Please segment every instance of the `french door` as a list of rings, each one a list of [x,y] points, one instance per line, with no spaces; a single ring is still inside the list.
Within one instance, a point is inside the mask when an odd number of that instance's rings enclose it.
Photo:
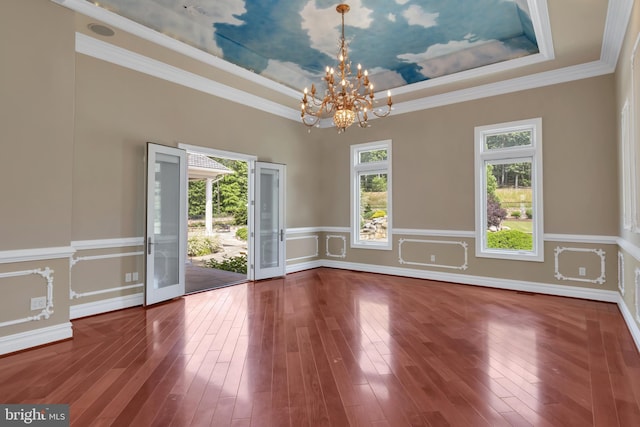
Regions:
[[[285,165],[260,162],[255,162],[255,211],[254,232],[255,240],[253,261],[254,271],[254,279],[257,280],[285,275],[286,260],[285,253],[286,242],[285,235]]]
[[[185,273],[187,230],[187,165],[186,150],[149,143],[147,147],[146,212],[146,249],[145,306],[181,296],[185,294]]]

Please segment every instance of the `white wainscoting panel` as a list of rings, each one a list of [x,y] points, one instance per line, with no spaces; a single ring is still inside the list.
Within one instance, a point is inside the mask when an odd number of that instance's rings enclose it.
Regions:
[[[601,285],[605,283],[605,251],[601,249],[583,248],[556,247],[554,251],[555,261],[555,275],[556,279],[561,280],[592,283]],[[574,252],[593,253],[600,257],[600,262],[601,268],[600,275],[594,279],[584,278],[585,277],[566,276],[560,272],[560,255],[566,252]]]
[[[465,270],[468,268],[468,243],[463,241],[428,240],[420,239],[400,239],[398,247],[399,253],[399,264],[413,265],[427,267],[435,267],[452,269]],[[463,250],[463,258],[459,265],[452,265],[432,263],[413,261],[406,260],[403,256],[402,248],[405,242],[418,243],[451,245],[460,245]]]
[[[48,267],[43,269],[39,268],[37,269],[0,273],[0,279],[5,278],[18,277],[22,276],[35,275],[41,276],[46,282],[46,304],[43,310],[36,315],[28,316],[27,317],[0,322],[0,327],[10,326],[22,323],[47,319],[53,314],[53,289],[54,279],[53,275],[54,271]],[[27,305],[25,302],[25,308]]]
[[[285,239],[288,241],[308,239],[315,239],[315,252],[311,254],[296,257],[287,259],[286,262],[318,257],[319,253],[319,239],[317,235],[312,235],[308,236],[288,237]],[[286,231],[289,233],[289,230]]]
[[[325,243],[326,251],[325,255],[328,257],[341,258],[346,258],[346,248],[347,244],[346,241],[346,237],[342,235],[326,235]],[[341,240],[342,244],[339,252],[334,254],[330,250],[329,243],[331,239],[336,239]]]

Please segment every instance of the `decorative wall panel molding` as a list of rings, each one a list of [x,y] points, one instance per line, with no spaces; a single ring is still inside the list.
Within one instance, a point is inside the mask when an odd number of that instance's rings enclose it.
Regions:
[[[575,243],[598,244],[609,244],[613,245],[617,244],[617,236],[589,235],[560,234],[553,234],[545,233],[543,239],[545,241],[556,242]]]
[[[70,289],[70,299],[75,299],[97,295],[124,290],[138,288],[144,288],[144,283],[139,283],[135,284],[105,289],[100,289],[100,290],[78,293]]]
[[[142,246],[144,243],[144,238],[127,238],[123,239],[109,239],[80,241],[72,242],[73,246],[81,250],[89,250],[110,249],[128,247]],[[83,256],[75,256],[70,258],[70,274],[72,274],[73,267],[79,262],[91,261],[118,258],[138,256],[144,256],[145,251],[134,251],[130,252]],[[70,300],[129,289],[136,288],[140,288],[145,287],[143,283],[134,284],[87,292],[77,292],[70,287]]]
[[[640,323],[640,268],[636,268],[635,271],[635,296],[634,300],[635,310],[635,317],[636,321]]]
[[[0,264],[34,261],[57,259],[70,257],[74,253],[74,249],[69,246],[67,247],[52,247],[4,251],[0,251]]]
[[[618,238],[617,241],[618,246],[623,249],[632,256],[635,260],[635,261],[640,262],[640,248],[634,244],[622,238]]]
[[[308,255],[301,256],[293,258],[290,258],[286,260],[287,262],[318,257],[319,253],[319,239],[317,235],[316,235],[311,236],[288,237],[285,239],[288,241],[308,239],[314,239],[315,241],[315,253]],[[287,229],[287,233],[289,232]]]
[[[442,237],[451,237],[458,238],[462,237],[467,238],[475,238],[475,231],[451,230],[443,230],[421,229],[413,229],[393,228],[393,235],[412,235],[419,236]]]
[[[322,231],[320,227],[299,227],[295,228],[287,228],[286,230],[286,234],[288,235],[303,234],[309,234],[318,233]]]
[[[48,319],[53,313],[53,283],[54,279],[53,275],[54,271],[48,267],[41,269],[37,269],[0,273],[0,279],[7,278],[32,275],[37,275],[42,277],[46,281],[47,291],[45,307],[39,314],[18,319],[0,322],[0,327],[9,326],[32,321],[38,321],[44,319]]]
[[[559,280],[564,280],[581,282],[592,283],[601,285],[605,283],[605,251],[601,249],[583,248],[556,247],[554,251],[555,263],[555,278]],[[572,252],[593,253],[599,256],[601,271],[599,276],[594,279],[590,279],[581,277],[565,276],[560,272],[559,259],[561,254],[567,252]]]
[[[620,290],[620,294],[624,296],[625,292],[624,263],[624,255],[622,252],[618,251],[618,289]]]
[[[399,252],[399,264],[413,265],[427,267],[435,267],[452,269],[465,270],[468,268],[468,243],[463,241],[428,240],[416,239],[400,239],[398,248]],[[464,259],[460,265],[451,265],[410,261],[404,260],[402,249],[405,242],[434,244],[453,245],[460,245],[463,249]]]
[[[325,255],[328,257],[342,258],[346,258],[346,237],[341,235],[326,235],[325,245],[326,247],[326,251]],[[330,252],[329,243],[331,239],[338,239],[342,241],[342,246],[339,253],[335,254]]]
[[[142,246],[144,245],[144,237],[132,237],[130,238],[124,238],[102,239],[92,240],[72,241],[71,245],[76,251],[85,250],[108,249],[115,248]]]

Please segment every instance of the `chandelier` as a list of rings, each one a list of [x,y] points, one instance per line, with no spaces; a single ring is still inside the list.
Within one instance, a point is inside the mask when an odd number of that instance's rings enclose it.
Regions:
[[[339,4],[335,10],[342,15],[342,31],[339,43],[340,47],[337,56],[339,61],[337,73],[333,67],[326,67],[326,72],[323,79],[327,87],[322,101],[316,98],[316,87],[312,84],[310,93],[305,87],[301,105],[301,116],[303,124],[311,127],[316,126],[321,118],[333,116],[333,122],[338,129],[339,133],[343,132],[357,120],[360,127],[368,127],[368,114],[372,113],[378,117],[385,117],[390,114],[392,105],[391,94],[387,91],[387,107],[383,109],[374,109],[374,97],[373,84],[369,81],[367,69],[363,71],[361,65],[357,64],[357,74],[354,79],[352,74],[344,32],[344,16],[351,8],[346,4]]]

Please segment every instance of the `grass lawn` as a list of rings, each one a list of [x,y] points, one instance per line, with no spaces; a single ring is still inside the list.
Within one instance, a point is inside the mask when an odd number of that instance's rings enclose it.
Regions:
[[[527,233],[532,233],[532,221],[528,220],[520,220],[516,221],[512,220],[502,220],[502,226],[506,226],[513,230],[518,230]]]

